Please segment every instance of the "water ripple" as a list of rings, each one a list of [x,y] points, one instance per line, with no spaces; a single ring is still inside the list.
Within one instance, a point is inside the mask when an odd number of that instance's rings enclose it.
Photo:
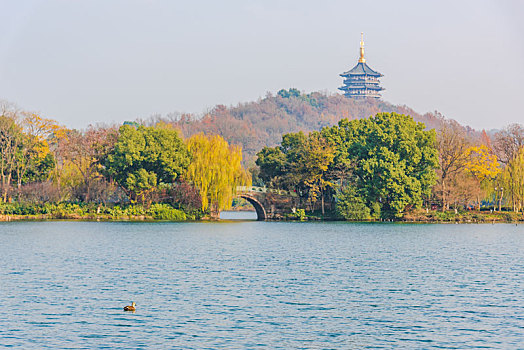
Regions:
[[[92,223],[80,222],[0,223],[0,347],[47,349],[139,348],[230,349],[262,348],[283,349],[500,348],[524,348],[524,289],[521,282],[524,269],[524,225],[383,225],[382,224],[231,222],[225,223]],[[125,313],[121,308],[133,300],[137,303],[137,313]]]

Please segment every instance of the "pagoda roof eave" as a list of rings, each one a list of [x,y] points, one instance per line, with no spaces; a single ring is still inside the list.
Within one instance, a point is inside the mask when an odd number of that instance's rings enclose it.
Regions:
[[[340,75],[340,76],[345,77],[352,75],[368,75],[378,77],[384,76],[381,73],[377,72],[372,69],[364,62],[360,62],[350,70],[341,74]]]
[[[374,72],[378,74],[360,73],[350,73],[349,71],[341,74],[338,75],[342,77],[348,78],[352,76],[358,76],[367,75],[377,77],[383,77],[384,75],[380,73],[376,72]]]

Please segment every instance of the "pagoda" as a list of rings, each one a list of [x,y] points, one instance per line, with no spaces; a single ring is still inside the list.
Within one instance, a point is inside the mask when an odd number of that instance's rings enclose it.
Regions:
[[[339,90],[343,91],[346,97],[359,99],[360,98],[381,98],[380,91],[385,90],[379,86],[379,78],[383,76],[383,75],[375,71],[368,66],[364,57],[364,50],[363,33],[361,33],[360,50],[360,57],[356,66],[350,70],[339,75],[344,78],[343,82],[344,86],[340,87]]]

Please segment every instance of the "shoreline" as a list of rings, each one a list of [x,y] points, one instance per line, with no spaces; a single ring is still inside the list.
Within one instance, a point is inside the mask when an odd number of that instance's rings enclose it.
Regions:
[[[446,220],[424,217],[408,217],[397,220],[368,220],[358,221],[342,220],[330,217],[323,217],[309,216],[301,220],[293,218],[268,219],[267,222],[339,222],[358,223],[407,224],[515,224],[524,223],[524,217],[522,214],[505,216],[506,213],[493,215],[489,214],[481,215],[474,218],[464,218],[459,214]],[[69,214],[57,216],[48,214],[30,215],[5,215],[0,215],[0,222],[41,221],[99,222],[145,222],[149,223],[156,222],[204,222],[206,223],[213,222],[236,221],[228,219],[220,219],[205,217],[195,220],[188,219],[184,220],[172,220],[156,219],[151,216],[146,215],[130,216],[121,216],[115,217],[108,215],[90,215],[82,216],[75,214]],[[239,222],[245,220],[235,220]]]

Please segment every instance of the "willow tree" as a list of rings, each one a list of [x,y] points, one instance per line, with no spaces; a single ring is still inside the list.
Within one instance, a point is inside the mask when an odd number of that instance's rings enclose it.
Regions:
[[[517,212],[524,209],[524,146],[522,146],[505,167],[501,177],[501,183],[508,198],[511,202],[514,211]]]
[[[188,139],[187,143],[191,156],[191,162],[184,176],[186,180],[190,182],[199,190],[202,200],[202,211],[210,209],[212,216],[217,216],[220,210],[229,209],[236,194],[236,187],[250,185],[251,179],[247,172],[241,165],[242,157],[242,151],[239,146],[229,145],[220,135],[206,136],[202,134],[197,134]]]

